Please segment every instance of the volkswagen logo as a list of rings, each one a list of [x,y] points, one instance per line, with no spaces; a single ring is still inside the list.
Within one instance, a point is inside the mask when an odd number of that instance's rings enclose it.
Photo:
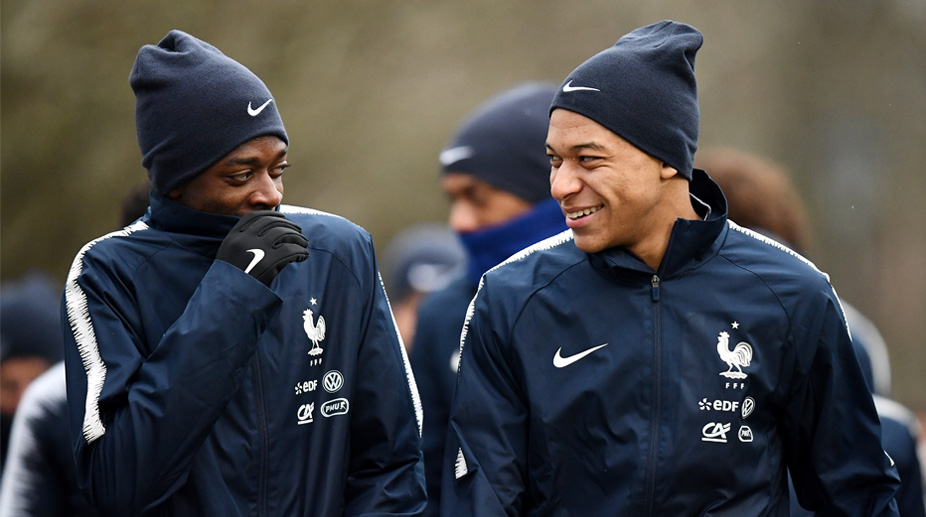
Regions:
[[[330,393],[334,393],[341,389],[344,383],[343,375],[338,370],[333,370],[326,373],[323,379],[323,388]]]

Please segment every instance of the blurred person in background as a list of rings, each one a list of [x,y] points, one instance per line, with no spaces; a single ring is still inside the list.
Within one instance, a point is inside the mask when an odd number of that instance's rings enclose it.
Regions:
[[[60,289],[47,272],[33,271],[16,280],[4,282],[0,287],[0,468],[5,469],[7,451],[12,423],[24,392],[33,380],[63,358],[63,342],[60,330],[59,297]]]
[[[551,168],[551,194],[559,203],[570,230],[526,249],[484,274],[463,328],[458,382],[451,409],[443,468],[442,510],[449,515],[782,515],[788,512],[788,468],[803,499],[825,515],[896,515],[897,474],[880,443],[880,424],[851,344],[837,296],[826,275],[801,256],[727,219],[726,201],[706,172],[693,168],[700,118],[693,62],[704,38],[693,26],[666,20],[632,31],[570,72],[553,98],[546,144]]]
[[[544,153],[544,143],[548,122],[548,109],[557,85],[550,83],[530,82],[516,85],[490,98],[472,110],[458,125],[439,157],[442,187],[450,202],[449,223],[463,244],[467,257],[466,274],[455,279],[451,284],[427,297],[420,307],[411,361],[420,389],[423,407],[426,414],[422,446],[425,458],[428,493],[428,515],[438,515],[440,498],[440,477],[449,409],[456,380],[461,331],[468,305],[476,291],[480,277],[484,272],[523,248],[566,229],[559,207],[549,192],[549,163]]]
[[[454,279],[464,273],[466,257],[465,252],[455,234],[447,225],[432,223],[422,223],[403,229],[387,245],[383,258],[384,281],[394,315],[407,352],[412,352],[418,309],[421,302],[428,294],[444,288]]]
[[[33,381],[22,397],[10,436],[8,460],[10,475],[4,477],[0,486],[0,516],[35,517],[93,517],[98,515],[79,488],[77,482],[75,459],[71,448],[68,424],[65,365],[60,361]],[[134,185],[122,199],[119,212],[119,226],[125,228],[147,212],[150,181],[146,178]],[[60,305],[56,289],[51,298],[55,313],[59,313]],[[56,320],[55,329],[63,355],[63,341],[60,337],[60,322]]]
[[[426,504],[420,441],[421,412],[413,377],[386,298],[369,233],[344,218],[311,209],[281,204],[289,141],[273,95],[260,78],[210,44],[177,30],[139,50],[128,81],[136,97],[136,133],[151,186],[147,214],[124,229],[93,239],[77,253],[67,278],[63,303],[69,426],[79,485],[96,509],[105,515],[418,515]]]
[[[898,402],[878,392],[876,386],[880,383],[884,385],[883,379],[879,379],[877,353],[885,348],[884,340],[881,334],[870,320],[849,304],[843,304],[852,337],[855,351],[870,389],[881,421],[882,433],[882,442],[885,450],[895,462],[901,479],[901,484],[895,496],[901,515],[905,517],[926,517],[926,487],[924,487],[923,462],[918,449],[918,444],[922,437],[920,424],[914,413]],[[791,513],[795,517],[813,514],[799,512]]]
[[[720,187],[727,201],[729,218],[739,224],[778,241],[803,255],[807,253],[810,231],[805,208],[790,177],[781,165],[765,158],[733,148],[717,147],[701,150],[695,158],[695,166],[708,171],[711,177]],[[874,400],[881,423],[882,443],[885,450],[895,462],[902,483],[895,496],[900,514],[905,517],[926,517],[921,461],[918,456],[917,445],[921,433],[918,420],[911,411],[890,398],[890,366],[885,342],[875,324],[843,299],[842,304],[855,352]],[[814,514],[801,508],[792,489],[791,516],[796,517]]]

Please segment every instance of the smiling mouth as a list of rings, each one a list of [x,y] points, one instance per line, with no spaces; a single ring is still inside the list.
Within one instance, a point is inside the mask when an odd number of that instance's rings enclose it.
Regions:
[[[565,212],[566,217],[573,220],[579,219],[583,217],[587,216],[598,211],[603,208],[603,204],[595,207],[587,208],[573,212]]]

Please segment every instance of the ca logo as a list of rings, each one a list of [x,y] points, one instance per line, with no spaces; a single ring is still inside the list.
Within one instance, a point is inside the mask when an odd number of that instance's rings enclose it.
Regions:
[[[721,443],[727,443],[726,433],[730,431],[731,424],[726,424],[711,422],[702,427],[702,441]]]
[[[311,423],[313,422],[313,418],[312,414],[314,410],[314,402],[312,403],[304,404],[299,407],[297,414],[297,424],[300,425]]]

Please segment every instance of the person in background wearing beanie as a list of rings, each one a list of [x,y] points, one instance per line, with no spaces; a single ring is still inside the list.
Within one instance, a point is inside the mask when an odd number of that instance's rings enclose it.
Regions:
[[[728,217],[741,225],[782,243],[799,253],[805,254],[809,239],[809,227],[804,207],[795,187],[782,166],[767,159],[736,149],[724,147],[700,150],[694,162],[695,167],[709,171],[711,177],[721,189],[728,204]],[[901,482],[895,497],[900,514],[905,517],[926,517],[926,510],[921,463],[917,453],[917,445],[920,433],[919,422],[910,410],[890,398],[890,364],[884,339],[872,321],[843,300],[842,304],[855,351],[868,387],[871,391],[881,424],[882,447],[895,462]],[[803,509],[792,490],[790,517],[808,516],[814,513]]]
[[[461,330],[468,305],[484,272],[523,248],[566,229],[559,207],[549,194],[549,166],[544,151],[549,105],[557,88],[555,83],[528,82],[515,85],[485,101],[471,111],[459,124],[440,156],[442,186],[450,201],[449,223],[466,249],[467,272],[424,300],[419,310],[415,342],[411,358],[412,366],[419,384],[426,417],[423,435],[423,445],[429,501],[427,515],[437,515],[439,510],[441,469],[449,409],[455,384]]]
[[[141,47],[129,78],[136,97],[136,130],[151,186],[149,212],[128,227],[93,240],[77,252],[64,289],[65,354],[70,427],[79,484],[97,510],[106,515],[417,515],[426,505],[420,441],[421,412],[414,381],[385,296],[369,234],[345,219],[310,209],[281,205],[289,142],[273,96],[256,75],[209,44],[181,31],[171,31],[158,44]]]
[[[552,101],[547,146],[551,167],[551,194],[558,200],[570,229],[527,249],[484,274],[464,325],[458,384],[451,411],[443,473],[442,508],[447,514],[496,515],[788,515],[788,469],[803,503],[825,515],[896,515],[897,472],[881,447],[878,418],[853,352],[838,299],[826,276],[804,258],[762,236],[727,220],[723,194],[704,171],[692,169],[700,122],[693,62],[703,36],[694,27],[668,20],[634,30],[569,73]]]
[[[4,282],[0,288],[0,474],[4,473],[11,427],[22,396],[31,382],[63,357],[62,339],[59,330],[60,324],[55,283],[45,271],[33,271],[16,280]]]
[[[95,517],[100,514],[93,509],[78,486],[74,456],[70,446],[65,367],[62,359],[36,378],[23,394],[10,436],[8,463],[9,473],[0,484],[0,516],[35,517]],[[130,188],[120,202],[119,227],[126,227],[145,214],[148,206],[149,181],[146,177]],[[55,324],[48,328],[56,337],[61,357],[63,353],[61,333],[58,289],[50,295],[50,307],[55,317]]]
[[[464,271],[466,259],[465,251],[451,228],[444,224],[430,223],[421,223],[403,229],[388,244],[384,252],[384,281],[394,316],[407,351],[411,354],[416,329],[418,310],[421,303],[428,295],[445,287]]]

